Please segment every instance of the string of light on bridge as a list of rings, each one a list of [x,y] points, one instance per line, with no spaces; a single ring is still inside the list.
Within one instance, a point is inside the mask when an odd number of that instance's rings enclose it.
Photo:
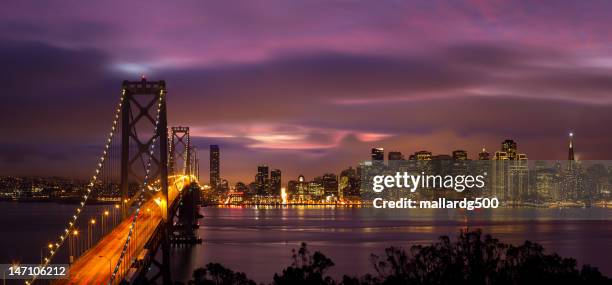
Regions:
[[[40,266],[47,266],[64,243],[69,237],[77,223],[78,219],[90,196],[93,188],[97,180],[101,170],[106,160],[109,150],[117,129],[117,126],[123,103],[126,94],[126,90],[122,89],[120,100],[116,109],[111,128],[105,143],[104,149],[96,166],[94,174],[91,178],[89,183],[86,188],[86,193],[82,196],[80,204],[75,210],[75,212],[67,224],[63,232],[59,235],[58,239],[55,243],[51,243],[54,245],[42,262]],[[31,280],[24,282],[28,285],[34,283],[37,279],[39,275],[35,275]]]

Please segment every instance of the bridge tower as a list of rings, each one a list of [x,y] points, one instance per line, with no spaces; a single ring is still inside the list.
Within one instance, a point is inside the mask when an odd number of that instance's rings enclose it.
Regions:
[[[190,136],[189,131],[189,127],[177,126],[179,127],[171,127],[170,152],[170,162],[169,166],[171,175],[192,175],[192,148]],[[180,161],[183,164],[182,171],[180,171],[179,165],[176,163]]]
[[[168,201],[168,136],[166,103],[165,99],[166,93],[166,86],[165,81],[149,81],[143,76],[141,81],[123,81],[122,90],[124,96],[121,113],[121,179],[120,183],[121,195],[121,209],[123,219],[129,215],[129,209],[136,199],[136,195],[130,197],[130,184],[143,183],[148,160],[151,172],[148,176],[149,181],[159,180],[160,188],[164,197]],[[171,284],[168,230],[168,208],[161,210],[165,212],[163,225],[160,230],[160,245],[162,252],[162,262],[158,264],[164,284]],[[156,148],[159,155],[157,156],[148,152],[153,142],[157,143]],[[159,112],[156,117],[155,110]]]
[[[200,178],[199,164],[199,160],[197,156],[197,150],[194,146],[193,151],[194,160],[193,158],[194,163],[193,168],[194,174],[198,180],[199,182]]]
[[[202,217],[199,213],[200,187],[195,183],[183,189],[184,193],[180,196],[179,202],[174,209],[170,209],[170,219],[172,226],[169,238],[172,245],[179,245],[200,243],[201,239],[197,237],[197,227],[198,229],[197,219]],[[191,143],[189,127],[177,126],[179,127],[171,127],[170,150],[170,170],[172,175],[191,175],[196,176],[197,160],[195,148]]]
[[[199,160],[197,156],[197,149],[196,147],[192,145],[191,148],[191,167],[190,171],[191,175],[195,176],[195,177],[199,182],[200,177],[199,176]]]

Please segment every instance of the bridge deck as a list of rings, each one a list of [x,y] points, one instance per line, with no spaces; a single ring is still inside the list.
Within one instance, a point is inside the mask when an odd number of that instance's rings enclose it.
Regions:
[[[94,247],[90,249],[81,256],[76,261],[70,268],[69,279],[60,280],[54,284],[107,284],[109,279],[110,271],[113,270],[119,258],[129,231],[130,224],[132,219],[126,219],[100,240]],[[136,248],[131,248],[132,256],[136,256],[142,249],[147,240],[150,238],[150,234],[161,220],[161,213],[158,207],[152,199],[143,205],[137,226],[137,230],[133,236],[133,242],[129,243]],[[149,214],[145,209],[150,209]],[[111,262],[110,266],[108,258]]]
[[[132,219],[130,217],[119,224],[112,231],[106,235],[94,246],[77,259],[71,266],[69,272],[69,279],[59,280],[53,284],[108,284],[110,273],[116,265],[127,237]],[[161,193],[157,193],[154,197],[143,204],[136,225],[136,233],[132,235],[130,251],[132,257],[136,257],[141,251],[155,229],[162,219],[161,207],[157,205],[156,199],[161,197]],[[178,194],[177,189],[181,189],[190,182],[189,177],[182,176],[169,185],[169,194],[170,206]],[[115,280],[114,284],[118,284],[129,269],[124,266],[126,262],[122,262],[119,272]],[[109,258],[111,262],[109,267]]]

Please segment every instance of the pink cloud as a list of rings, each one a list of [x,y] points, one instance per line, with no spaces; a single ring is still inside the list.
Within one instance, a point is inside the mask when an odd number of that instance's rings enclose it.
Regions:
[[[325,149],[336,148],[341,144],[343,140],[350,136],[355,136],[360,142],[377,142],[392,136],[388,134],[347,130],[284,124],[257,123],[247,124],[226,124],[210,127],[192,127],[190,132],[192,136],[206,138],[227,138],[244,139],[249,142],[245,146],[255,149],[269,149],[302,150]]]

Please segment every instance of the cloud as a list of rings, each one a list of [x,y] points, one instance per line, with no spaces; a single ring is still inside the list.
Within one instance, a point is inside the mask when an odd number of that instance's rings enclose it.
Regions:
[[[0,45],[0,61],[4,70],[0,83],[2,90],[2,104],[0,104],[0,119],[3,123],[2,131],[5,135],[0,140],[14,142],[30,141],[67,140],[83,140],[88,141],[92,138],[99,138],[110,127],[113,105],[118,102],[120,81],[118,77],[107,72],[104,66],[108,59],[103,52],[97,50],[61,48],[35,42],[18,42],[3,39]]]
[[[608,146],[612,139],[604,127],[612,123],[608,110],[612,104],[612,67],[601,60],[610,57],[609,3],[535,3],[526,1],[445,3],[429,1],[380,5],[364,2],[347,5],[327,1],[253,3],[206,3],[195,1],[169,5],[115,2],[73,3],[68,11],[47,3],[21,1],[8,3],[0,12],[0,63],[4,71],[0,81],[3,91],[0,113],[4,169],[26,173],[36,170],[45,173],[44,163],[53,166],[53,170],[73,175],[75,166],[89,163],[88,153],[70,151],[79,145],[100,146],[108,129],[122,79],[136,79],[143,70],[151,80],[166,79],[168,86],[169,124],[191,126],[203,159],[209,144],[221,144],[224,176],[248,181],[257,163],[267,163],[293,176],[300,172],[310,176],[352,165],[366,157],[375,144],[409,153],[422,149],[445,153],[461,147],[473,154],[484,145],[496,150],[501,140],[512,137],[531,158],[565,158],[565,135],[570,129],[577,133],[577,149],[585,159],[612,158]]]
[[[374,142],[392,135],[385,134],[361,132],[354,132],[338,129],[329,129],[318,127],[308,127],[297,125],[267,124],[247,124],[234,125],[230,124],[224,125],[215,125],[208,127],[196,127],[190,130],[190,134],[196,137],[216,139],[243,139],[246,147],[250,148],[282,150],[306,150],[335,148],[348,136],[353,136],[361,141],[368,142]]]

